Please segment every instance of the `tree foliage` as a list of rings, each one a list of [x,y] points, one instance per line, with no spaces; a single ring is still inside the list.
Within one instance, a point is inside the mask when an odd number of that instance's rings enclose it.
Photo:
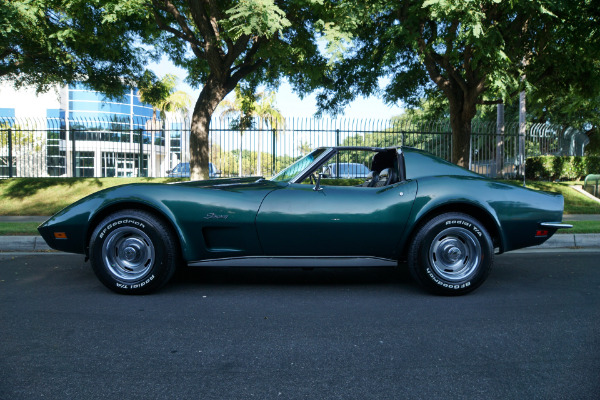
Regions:
[[[142,77],[145,63],[161,55],[166,55],[176,64],[188,72],[187,82],[202,89],[193,110],[190,144],[191,179],[208,178],[208,129],[211,117],[217,106],[240,82],[276,86],[284,75],[299,92],[307,92],[315,88],[327,64],[318,49],[314,27],[322,8],[322,0],[7,0],[0,10],[0,76],[14,80],[19,84],[33,84],[42,90],[54,82],[64,83],[82,80],[94,89],[115,95]]]
[[[453,162],[464,165],[468,161],[470,124],[477,112],[477,105],[511,101],[520,90],[545,92],[560,86],[582,92],[586,77],[598,74],[593,61],[598,59],[599,37],[597,26],[599,21],[597,5],[591,0],[537,1],[462,0],[406,0],[402,1],[382,0],[345,0],[326,2],[336,15],[334,32],[345,32],[332,37],[343,38],[344,51],[331,56],[339,61],[333,70],[330,84],[319,96],[323,110],[334,113],[358,95],[366,96],[379,93],[378,79],[389,74],[391,78],[381,92],[388,102],[404,101],[407,105],[416,105],[424,98],[430,98],[433,93],[442,94],[448,103],[453,133]]]
[[[149,14],[141,8],[141,0],[125,1],[85,0],[5,0],[0,8],[0,79],[13,81],[16,86],[33,85],[39,91],[47,90],[52,84],[58,83],[62,84],[84,81],[92,88],[117,97],[142,74],[144,63],[158,55],[151,47],[141,45],[148,32]]]
[[[188,71],[188,83],[203,87],[193,111],[190,144],[190,163],[192,179],[208,176],[208,129],[211,117],[219,103],[242,81],[254,86],[260,83],[275,87],[284,75],[300,91],[313,90],[326,65],[325,60],[320,54],[316,42],[314,23],[320,7],[321,0],[293,0],[285,1],[263,0],[152,0],[151,11],[160,32],[157,46],[170,56],[171,60]]]

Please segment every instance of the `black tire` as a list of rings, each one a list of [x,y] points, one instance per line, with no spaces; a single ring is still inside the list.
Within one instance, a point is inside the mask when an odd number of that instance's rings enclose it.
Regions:
[[[410,245],[408,256],[408,264],[411,274],[418,283],[427,290],[436,294],[449,295],[461,295],[473,291],[483,283],[489,274],[493,264],[494,250],[491,238],[484,226],[480,222],[468,215],[460,213],[446,213],[433,218],[420,227]]]
[[[98,224],[91,236],[90,243],[90,259],[93,270],[100,281],[108,288],[118,293],[129,294],[146,294],[157,290],[166,284],[172,276],[177,266],[179,257],[178,244],[170,228],[162,220],[147,212],[136,210],[123,210],[110,215]]]

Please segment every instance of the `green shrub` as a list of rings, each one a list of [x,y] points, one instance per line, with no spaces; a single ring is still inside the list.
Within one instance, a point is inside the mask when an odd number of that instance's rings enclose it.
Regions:
[[[589,156],[585,157],[575,156],[538,156],[536,157],[531,157],[526,160],[526,178],[534,180],[579,180],[590,174],[600,174],[600,156]]]

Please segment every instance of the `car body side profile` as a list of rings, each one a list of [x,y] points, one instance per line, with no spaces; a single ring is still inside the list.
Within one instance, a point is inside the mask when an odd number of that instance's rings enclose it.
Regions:
[[[417,149],[402,147],[379,148],[365,147],[321,147],[304,156],[269,180],[255,177],[184,182],[173,184],[132,184],[105,189],[82,199],[54,215],[38,228],[48,245],[57,250],[85,254],[101,282],[116,292],[137,294],[155,291],[167,283],[178,265],[259,266],[331,267],[337,266],[394,265],[407,260],[410,273],[422,287],[436,294],[455,295],[468,293],[482,284],[490,272],[496,254],[543,243],[559,229],[571,227],[562,223],[563,197],[558,194],[535,191],[486,178]],[[359,163],[369,174],[350,178],[323,173],[334,165],[337,171],[356,169]]]

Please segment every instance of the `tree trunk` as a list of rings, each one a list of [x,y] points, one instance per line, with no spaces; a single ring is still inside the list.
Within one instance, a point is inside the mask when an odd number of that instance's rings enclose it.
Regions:
[[[208,165],[209,157],[209,131],[212,114],[218,105],[235,86],[222,84],[212,77],[209,77],[206,84],[201,92],[194,108],[192,119],[190,137],[190,179],[194,180],[209,179],[209,169]]]
[[[453,163],[468,169],[471,149],[471,123],[476,113],[476,102],[467,100],[462,96],[456,96],[459,98],[450,99],[450,120],[452,132],[452,163]]]

